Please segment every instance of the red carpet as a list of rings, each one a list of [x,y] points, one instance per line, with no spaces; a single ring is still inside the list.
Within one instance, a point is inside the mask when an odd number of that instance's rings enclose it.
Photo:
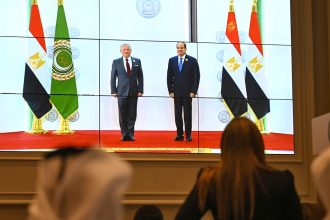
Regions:
[[[200,152],[211,152],[212,149],[218,149],[221,133],[221,132],[212,131],[206,132],[192,132],[193,142],[176,142],[172,140],[175,135],[175,131],[136,131],[135,134],[136,141],[132,142],[123,142],[119,140],[121,136],[120,131],[77,131],[73,134],[67,135],[57,135],[50,132],[46,134],[38,135],[29,134],[24,132],[20,132],[0,133],[0,150],[26,150],[51,149],[58,148],[62,146],[79,146],[77,147],[93,146],[105,148],[110,151],[123,152],[156,152],[177,153]],[[294,151],[293,139],[293,135],[272,133],[263,135],[266,147],[266,150],[285,151]]]

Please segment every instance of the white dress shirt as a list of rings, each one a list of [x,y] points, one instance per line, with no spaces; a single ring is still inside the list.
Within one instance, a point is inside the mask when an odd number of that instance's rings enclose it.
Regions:
[[[132,70],[132,58],[131,57],[125,58],[124,56],[123,58],[124,66],[127,73],[126,60],[127,59],[128,59],[128,62],[130,66],[131,72]]]

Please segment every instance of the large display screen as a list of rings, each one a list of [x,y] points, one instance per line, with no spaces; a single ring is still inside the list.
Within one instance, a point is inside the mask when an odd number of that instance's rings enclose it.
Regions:
[[[266,154],[294,154],[293,134],[292,58],[290,1],[242,0],[165,0],[51,0],[25,1],[4,1],[2,5],[3,11],[0,15],[0,101],[1,105],[0,142],[1,150],[18,150],[53,149],[68,144],[80,146],[100,147],[117,152],[202,153],[219,153],[219,143],[221,134],[228,122],[234,117],[248,117],[256,123],[263,134],[266,146]],[[200,81],[197,96],[192,101],[192,142],[173,141],[176,131],[173,99],[169,95],[167,84],[167,71],[169,58],[176,56],[176,45],[179,40],[187,43],[187,54],[197,59],[200,70]],[[121,44],[131,44],[132,56],[141,59],[144,79],[144,95],[138,98],[137,115],[135,126],[135,141],[121,141],[118,111],[118,98],[111,95],[110,78],[113,59],[121,57],[120,48]],[[38,126],[45,130],[44,134],[30,134],[36,126],[31,108],[23,97],[23,87],[27,87],[26,63],[37,68],[33,72],[47,94],[60,97],[57,104],[52,102],[52,107],[41,119]],[[69,90],[66,84],[61,85],[55,95],[52,84],[53,63],[61,60],[56,48],[58,38],[70,40],[69,51],[72,61],[72,69],[76,90]],[[70,134],[59,134],[55,131],[63,129],[62,114],[58,106],[70,101],[62,101],[61,97],[78,97],[78,107],[68,119]],[[37,5],[41,23],[30,25],[37,20],[35,12],[30,9]],[[44,38],[45,45],[42,53],[30,53],[40,45]],[[67,26],[68,37],[60,27],[64,22]],[[42,23],[42,32],[34,32]],[[57,14],[63,9],[64,14]]]

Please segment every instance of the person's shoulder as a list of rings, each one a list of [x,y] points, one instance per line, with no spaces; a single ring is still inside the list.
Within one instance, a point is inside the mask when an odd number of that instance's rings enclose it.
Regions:
[[[261,171],[262,175],[267,176],[273,176],[277,178],[288,178],[293,177],[293,173],[292,175],[291,171],[287,170],[269,169],[271,170],[263,170]]]
[[[136,61],[140,62],[141,60],[139,58],[135,57],[131,57],[133,62],[137,62]]]
[[[169,60],[172,61],[170,60],[174,60],[179,59],[177,57],[179,56],[172,56],[174,57],[170,57]]]
[[[323,170],[330,170],[330,145],[328,148],[323,151],[314,159],[312,163],[311,168],[312,173],[316,173],[323,172]]]
[[[278,176],[284,180],[282,181],[290,182],[294,182],[294,177],[291,171],[287,170],[282,170],[284,171],[275,171]]]
[[[198,62],[196,61],[198,60],[194,57],[187,54],[186,55],[186,59],[194,61]]]
[[[120,57],[118,58],[116,58],[112,61],[114,62],[118,62],[122,60],[124,58]]]
[[[266,170],[259,172],[259,173],[264,181],[272,185],[273,185],[274,182],[278,183],[278,186],[286,186],[294,184],[294,177],[290,170],[279,170],[273,169],[275,170],[270,170],[264,171]]]
[[[273,169],[275,170],[262,170],[258,173],[260,178],[261,179],[257,178],[257,181],[259,185],[259,180],[261,181],[260,183],[262,187],[259,188],[263,189],[262,188],[266,190],[269,195],[284,195],[295,190],[294,176],[293,175],[290,171],[286,170],[280,171],[282,170],[277,170]]]

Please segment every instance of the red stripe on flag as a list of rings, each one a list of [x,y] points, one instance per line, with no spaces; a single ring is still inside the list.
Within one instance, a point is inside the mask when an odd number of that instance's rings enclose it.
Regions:
[[[46,47],[44,35],[43,28],[40,16],[38,5],[32,5],[31,10],[31,15],[30,20],[29,29],[31,33],[37,40],[41,46],[44,50],[46,53]]]
[[[229,40],[234,46],[240,55],[241,55],[241,51],[240,47],[239,38],[238,30],[236,21],[235,12],[228,12],[227,24],[226,31],[226,35]]]
[[[249,34],[250,38],[252,41],[256,46],[262,55],[263,55],[263,51],[262,44],[261,36],[259,24],[257,12],[252,12],[251,15],[250,25]]]

